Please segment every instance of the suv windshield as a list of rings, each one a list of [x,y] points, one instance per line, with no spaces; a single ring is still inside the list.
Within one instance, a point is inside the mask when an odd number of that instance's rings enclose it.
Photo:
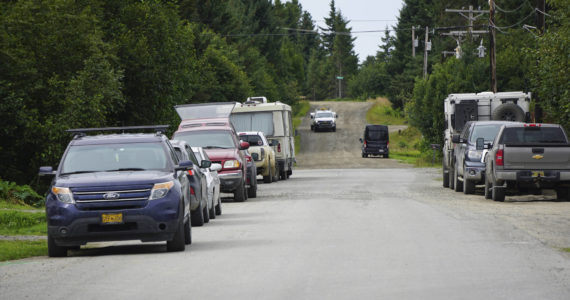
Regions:
[[[94,172],[111,171],[155,170],[162,170],[167,168],[167,159],[165,150],[160,143],[130,143],[126,144],[110,144],[71,146],[62,164],[62,174]]]
[[[332,118],[333,116],[333,114],[329,112],[317,112],[316,114],[316,118]]]
[[[473,131],[469,139],[470,143],[475,143],[478,138],[484,138],[485,143],[486,142],[492,142],[495,138],[497,135],[499,130],[503,124],[495,124],[491,125],[484,125],[474,126]]]
[[[182,140],[189,144],[192,147],[202,147],[206,149],[217,148],[223,148],[227,149],[232,148],[238,148],[235,144],[230,131],[212,131],[208,130],[208,131],[183,132],[175,134],[174,139]]]

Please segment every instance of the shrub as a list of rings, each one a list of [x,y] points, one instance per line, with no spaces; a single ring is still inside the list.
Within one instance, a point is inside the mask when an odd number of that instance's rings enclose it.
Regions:
[[[35,206],[40,206],[43,202],[43,197],[33,190],[30,186],[26,185],[17,185],[16,183],[8,181],[0,181],[0,199],[9,203],[16,204],[25,204]]]

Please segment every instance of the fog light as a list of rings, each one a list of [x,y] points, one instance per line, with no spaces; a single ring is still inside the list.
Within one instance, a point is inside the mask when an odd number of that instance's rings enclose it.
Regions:
[[[66,228],[61,228],[60,231],[61,234],[66,235],[68,233],[68,229]]]
[[[475,175],[476,171],[475,173],[475,170],[470,170],[469,173],[471,175]]]

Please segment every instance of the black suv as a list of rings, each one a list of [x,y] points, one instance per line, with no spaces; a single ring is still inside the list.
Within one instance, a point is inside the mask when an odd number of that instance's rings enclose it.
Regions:
[[[388,126],[384,125],[366,125],[363,136],[360,140],[362,147],[362,157],[368,157],[368,155],[381,155],[386,158],[390,157],[389,156],[389,139]]]
[[[450,188],[456,191],[462,191],[466,194],[473,194],[476,185],[483,185],[485,181],[485,168],[484,157],[482,147],[483,144],[492,143],[497,135],[502,125],[514,123],[509,121],[470,121],[465,124],[461,133],[452,135],[452,142],[455,143],[454,155],[452,163]],[[477,149],[477,141],[479,138],[480,150]]]
[[[168,251],[183,251],[186,244],[191,244],[191,238],[189,192],[187,178],[186,174],[193,166],[192,161],[179,161],[168,139],[163,133],[168,126],[137,126],[131,127],[97,128],[67,130],[75,135],[66,150],[56,171],[51,167],[40,167],[40,175],[54,176],[46,201],[46,212],[48,227],[48,253],[50,257],[66,256],[68,249],[76,248],[88,242],[126,240],[140,240],[144,242],[166,241]],[[102,134],[90,136],[86,133],[109,131],[124,132],[119,134]],[[156,131],[155,133],[123,133],[132,130],[142,131],[149,129]]]

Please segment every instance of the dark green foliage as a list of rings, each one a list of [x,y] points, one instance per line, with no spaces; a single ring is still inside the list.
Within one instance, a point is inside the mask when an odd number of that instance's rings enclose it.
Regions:
[[[23,204],[35,206],[40,206],[43,202],[43,197],[34,191],[30,186],[26,185],[21,186],[16,184],[15,182],[4,181],[0,180],[0,200],[12,204]]]

